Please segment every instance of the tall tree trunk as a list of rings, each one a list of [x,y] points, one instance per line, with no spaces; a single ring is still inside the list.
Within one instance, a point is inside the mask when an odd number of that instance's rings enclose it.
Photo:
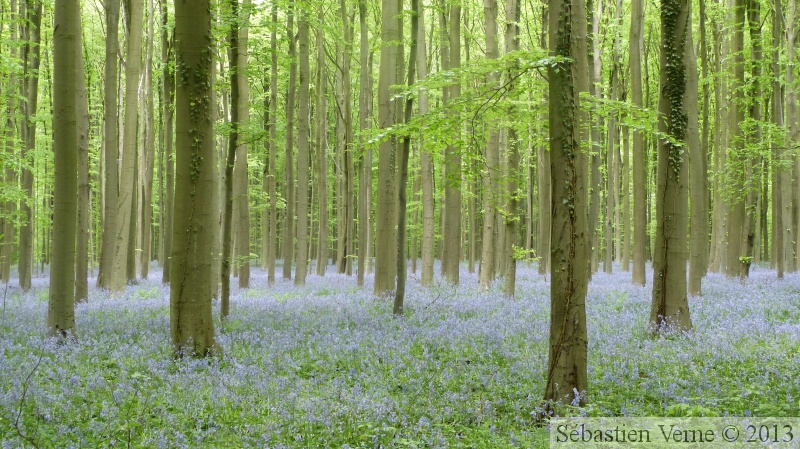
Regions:
[[[56,3],[54,13],[53,52],[53,141],[55,174],[53,220],[53,225],[58,231],[53,242],[53,248],[49,294],[48,321],[49,335],[64,338],[75,335],[75,317],[74,313],[75,291],[75,265],[78,185],[77,168],[78,161],[77,96],[80,67],[77,63],[81,53],[79,44],[81,28],[80,19],[80,5],[78,0],[65,0]]]
[[[174,40],[169,38],[167,29],[168,21],[168,11],[166,0],[161,0],[162,20],[162,30],[163,98],[163,107],[165,146],[165,202],[166,210],[161,212],[165,214],[164,227],[161,231],[164,241],[164,258],[162,282],[168,284],[171,280],[172,229],[173,225],[174,190],[173,139],[173,132],[175,73],[168,63],[173,56],[172,51]]]
[[[745,253],[746,249],[742,245],[742,238],[748,231],[744,225],[747,218],[746,209],[745,184],[742,178],[746,163],[745,150],[741,128],[744,118],[743,92],[744,86],[744,23],[745,13],[744,0],[732,0],[734,17],[731,49],[733,70],[731,91],[732,97],[728,119],[728,127],[729,139],[727,163],[728,177],[732,194],[730,198],[727,221],[728,230],[727,247],[727,263],[725,273],[730,277],[739,276],[743,264],[750,264]]]
[[[608,149],[612,151],[612,165],[611,176],[613,188],[610,192],[610,197],[613,197],[613,221],[614,253],[613,260],[619,263],[622,258],[622,226],[621,175],[622,171],[621,162],[621,129],[616,115],[612,114],[609,124],[609,131],[608,135],[609,143]],[[622,0],[617,0],[614,10],[613,24],[614,35],[612,53],[612,67],[610,100],[615,101],[624,101],[622,92],[623,87],[620,78],[622,77],[621,52],[620,32],[621,24]]]
[[[405,291],[407,274],[406,251],[406,227],[408,167],[410,150],[411,136],[405,135],[402,139],[400,150],[398,193],[398,217],[397,285],[393,307],[393,315],[398,316],[403,316]],[[417,46],[419,31],[418,24],[419,0],[411,0],[411,37],[407,81],[408,86],[415,84],[415,72],[417,57]],[[413,97],[409,96],[405,100],[404,124],[410,124],[413,108]]]
[[[154,52],[153,43],[156,30],[154,18],[155,14],[154,1],[148,0],[148,30],[146,38],[146,46],[144,86],[145,106],[146,116],[144,137],[142,175],[143,187],[141,193],[142,214],[141,227],[141,249],[140,270],[142,279],[148,278],[150,262],[152,258],[152,243],[153,239],[152,226],[153,205],[152,197],[154,174],[155,150],[155,131],[153,85],[153,60]]]
[[[752,47],[751,56],[753,61],[750,85],[752,90],[752,98],[757,99],[751,103],[749,114],[755,123],[754,128],[749,129],[745,140],[759,145],[762,139],[761,128],[762,117],[759,100],[763,95],[760,85],[762,58],[760,5],[752,0],[745,0],[741,8],[745,9],[749,26]],[[755,186],[748,186],[746,190],[746,201],[745,218],[741,241],[741,245],[745,259],[740,265],[739,277],[742,281],[749,276],[749,271],[752,261],[757,260],[758,255],[753,253],[758,235],[759,218],[755,215],[758,211],[760,182],[756,182]],[[754,155],[745,154],[742,159],[745,165],[743,173],[747,179],[759,180],[760,175],[760,158]],[[744,116],[744,110],[739,114]]]
[[[38,105],[38,85],[39,77],[42,10],[42,2],[32,0],[28,5],[28,36],[26,47],[27,62],[25,66],[26,94],[26,103],[25,118],[23,124],[25,143],[24,157],[32,161],[32,153],[36,146],[36,121],[33,119],[37,111]],[[26,199],[20,203],[23,222],[20,228],[19,249],[19,283],[23,291],[27,292],[31,287],[31,280],[33,268],[33,253],[34,211],[32,206],[34,201],[33,186],[33,173],[28,167],[23,167],[21,178],[22,188]]]
[[[110,289],[114,271],[115,253],[120,231],[121,223],[118,211],[119,187],[119,174],[118,151],[119,142],[117,85],[119,46],[118,33],[120,4],[119,0],[107,0],[105,4],[106,28],[105,58],[104,71],[104,159],[105,165],[104,230],[102,234],[101,257],[97,283],[97,287]]]
[[[549,46],[551,55],[563,57],[567,60],[548,67],[549,91],[549,127],[551,162],[552,192],[551,208],[553,212],[552,241],[550,256],[552,275],[550,290],[551,302],[548,368],[544,399],[569,403],[583,403],[587,387],[587,339],[585,302],[588,280],[589,233],[587,223],[586,159],[581,147],[582,128],[588,125],[588,116],[579,109],[580,91],[588,91],[588,66],[586,46],[586,9],[583,0],[570,1],[549,0],[550,19]]]
[[[371,92],[371,74],[369,59],[369,52],[368,29],[366,19],[367,14],[366,5],[366,0],[359,0],[360,48],[359,54],[360,72],[359,113],[360,143],[362,154],[360,162],[359,187],[359,200],[358,221],[359,225],[358,276],[357,282],[359,286],[363,286],[367,263],[367,255],[369,251],[369,242],[368,238],[370,226],[369,206],[371,202],[371,196],[367,193],[370,187],[367,181],[372,169],[369,155],[371,151],[367,144],[364,134],[369,127],[369,104]]]
[[[481,291],[488,291],[491,283],[494,278],[496,262],[495,257],[498,251],[496,226],[500,195],[498,190],[500,173],[500,131],[498,125],[487,123],[489,129],[488,138],[485,149],[485,168],[481,171],[484,189],[483,196],[483,219],[482,242],[479,282]],[[496,0],[484,0],[484,11],[486,27],[486,59],[493,60],[499,58],[499,48],[497,40],[497,13],[498,8]],[[494,88],[500,84],[499,73],[493,72],[486,76],[486,83],[489,88]]]
[[[236,159],[239,125],[239,96],[241,92],[239,85],[240,81],[239,72],[239,43],[238,0],[229,0],[230,15],[234,18],[229,25],[228,38],[229,47],[228,56],[231,97],[230,120],[230,131],[224,169],[224,191],[223,198],[224,206],[222,228],[222,250],[221,279],[222,290],[221,303],[221,316],[224,320],[229,315],[230,299],[230,279],[233,262],[232,253],[233,215],[234,203],[233,192],[234,174]]]
[[[716,108],[720,113],[715,114],[714,174],[713,229],[712,234],[716,237],[712,242],[711,258],[709,262],[709,270],[713,272],[720,272],[725,271],[727,262],[727,248],[726,244],[728,225],[725,219],[728,201],[723,191],[726,187],[726,180],[724,174],[726,165],[727,137],[727,121],[723,116],[728,107],[727,94],[727,82],[722,73],[727,64],[723,64],[728,55],[727,40],[723,35],[719,22],[714,22],[714,42],[715,100]]]
[[[234,166],[233,193],[237,211],[235,236],[236,250],[238,257],[235,265],[238,276],[239,288],[250,288],[250,230],[249,197],[248,189],[249,183],[248,162],[249,132],[248,134],[250,115],[249,109],[250,93],[249,84],[247,76],[248,59],[249,21],[251,5],[251,0],[243,0],[242,6],[237,17],[240,22],[239,30],[238,49],[234,57],[238,58],[237,70],[239,94],[237,102],[232,102],[232,109],[238,109],[238,115],[236,157]]]
[[[508,200],[506,221],[505,244],[507,261],[505,275],[505,296],[514,298],[516,279],[516,261],[514,244],[516,240],[518,222],[520,218],[517,214],[519,186],[522,175],[520,167],[519,143],[516,128],[510,125],[507,129],[509,155],[507,189]],[[506,4],[506,18],[507,22],[505,35],[506,55],[519,49],[519,40],[518,36],[519,30],[520,4],[519,0],[508,0]],[[507,73],[509,83],[513,85],[514,69],[510,68]],[[509,112],[510,117],[515,117],[515,108],[512,103]],[[513,92],[513,88],[508,90]]]
[[[141,66],[142,40],[142,28],[143,0],[130,0],[127,17],[128,29],[128,48],[126,62],[126,76],[123,148],[121,158],[119,193],[116,209],[119,226],[115,229],[116,235],[111,242],[115,244],[114,251],[114,262],[109,287],[112,292],[120,292],[124,289],[128,276],[127,264],[129,257],[129,244],[131,240],[131,222],[135,215],[131,213],[133,208],[135,191],[134,187],[137,138],[138,89]]]
[[[426,286],[432,286],[433,280],[435,210],[433,176],[433,160],[431,152],[427,149],[423,135],[420,144],[421,164],[422,202],[422,229],[421,256],[422,262],[421,285]],[[427,62],[427,49],[425,39],[425,7],[419,8],[418,27],[419,35],[417,39],[417,68],[419,79],[424,80],[427,76],[428,71]],[[418,113],[422,116],[428,113],[429,106],[427,93],[422,91],[418,100]]]
[[[319,219],[316,275],[324,276],[328,262],[328,189],[327,180],[328,174],[327,145],[327,113],[325,51],[323,30],[319,30],[317,36],[317,63],[316,86],[316,138],[318,163],[317,164],[317,173],[319,196]],[[324,23],[324,10],[320,5],[318,15],[318,23]],[[362,278],[363,265],[359,265],[359,273]]]
[[[795,271],[793,254],[794,250],[794,229],[792,221],[792,191],[791,187],[792,175],[789,163],[791,159],[791,154],[786,147],[788,143],[776,138],[773,142],[773,156],[781,163],[773,169],[777,172],[777,188],[773,188],[773,194],[779,196],[779,200],[776,205],[777,213],[776,218],[779,223],[774,242],[778,251],[776,255],[777,261],[778,277],[783,278],[783,271],[791,272]],[[783,44],[783,16],[780,2],[776,1],[773,5],[774,9],[772,14],[773,60],[772,64],[773,72],[772,97],[772,120],[778,129],[784,129],[783,87],[780,80],[781,68],[780,57]]]
[[[284,232],[282,244],[283,274],[283,279],[291,279],[292,258],[295,234],[295,197],[294,190],[295,186],[293,153],[294,145],[294,118],[297,64],[296,59],[296,45],[294,31],[294,6],[290,6],[287,28],[289,44],[289,54],[291,61],[290,65],[289,90],[286,101],[287,127],[284,165],[285,169],[285,181],[284,185],[286,202],[284,224]]]
[[[397,162],[395,152],[397,137],[393,135],[380,141],[379,153],[378,194],[376,215],[377,221],[375,275],[374,292],[376,296],[389,295],[395,288],[397,241],[397,191],[395,167]],[[400,14],[401,6],[399,0],[382,0],[381,41],[381,53],[378,95],[379,118],[378,125],[380,129],[385,131],[397,124],[396,110],[392,97],[391,87],[398,84],[398,62],[404,57],[400,52],[400,42],[402,34]]]
[[[621,196],[622,222],[622,245],[621,260],[622,270],[626,272],[630,271],[631,220],[630,213],[631,204],[630,199],[630,133],[627,126],[622,126],[622,142],[623,154],[621,168],[623,172],[622,177],[622,192]]]
[[[269,227],[267,260],[268,282],[271,286],[275,281],[275,262],[277,250],[277,169],[276,165],[277,153],[277,64],[277,6],[273,4],[272,13],[273,26],[270,39],[271,45],[270,92],[269,96],[270,100],[269,114],[270,118],[269,129],[269,145],[267,182],[269,198]]]
[[[10,271],[14,247],[15,228],[14,217],[16,210],[16,202],[7,199],[0,204],[0,281],[8,285],[10,278]],[[21,84],[17,82],[16,70],[12,72],[8,78],[6,97],[7,106],[5,133],[5,150],[9,159],[14,159],[16,150],[15,141],[16,110],[19,106],[17,91]],[[25,38],[19,17],[24,14],[24,3],[20,3],[21,13],[18,9],[16,0],[10,0],[10,38],[12,42]],[[17,172],[9,163],[0,175],[0,182],[6,185],[17,186]],[[15,64],[22,58],[21,48],[11,47],[8,55]]]
[[[601,139],[602,117],[597,113],[593,118],[593,124],[591,128],[592,151],[591,162],[591,192],[589,216],[590,244],[590,265],[589,276],[599,268],[600,248],[600,225],[599,221],[601,201],[602,179],[600,168],[602,163],[601,159],[602,153],[600,139]],[[603,0],[596,0],[596,5],[586,10],[591,13],[592,29],[592,38],[590,42],[592,46],[592,57],[590,61],[591,72],[590,94],[600,100],[602,99],[602,60],[601,56],[602,44],[600,25],[603,8]]]
[[[687,32],[686,41],[686,103],[684,107],[687,112],[687,118],[686,143],[688,147],[688,157],[690,181],[691,206],[690,213],[691,226],[690,231],[689,275],[688,290],[689,295],[696,296],[701,295],[701,282],[705,270],[704,258],[708,251],[708,208],[705,200],[707,191],[705,165],[706,156],[703,152],[700,139],[699,116],[697,107],[699,94],[699,83],[696,59],[691,32]]]
[[[443,262],[444,276],[450,284],[455,285],[459,284],[459,268],[461,256],[461,152],[459,147],[451,144],[445,148],[445,191],[444,232],[445,258]],[[461,36],[461,6],[457,4],[451,7],[450,14],[449,32],[450,44],[449,70],[460,70]],[[461,90],[459,82],[449,88],[448,101],[451,103],[458,99]]]
[[[691,13],[689,0],[665,0],[661,5],[661,26],[662,30],[660,60],[659,132],[669,135],[672,139],[658,138],[658,147],[656,219],[656,234],[653,263],[654,277],[650,323],[652,332],[661,332],[667,324],[684,330],[692,328],[687,297],[686,276],[687,195],[686,187],[687,175],[686,158],[681,143],[687,142],[689,102],[696,102],[696,97],[691,97],[687,89],[687,60],[693,57],[691,42]]]
[[[87,96],[87,86],[85,76],[81,34],[79,31],[78,36],[75,66],[76,70],[76,108],[78,148],[78,160],[77,171],[78,175],[77,188],[78,199],[76,248],[75,285],[75,302],[80,303],[88,301],[89,230],[91,217],[90,203],[89,166],[89,102]]]
[[[709,109],[710,97],[709,93],[708,54],[705,23],[706,19],[705,6],[705,0],[699,0],[699,24],[702,78],[703,82],[702,128],[701,137],[701,150],[704,179],[704,204],[705,210],[703,219],[705,224],[706,232],[710,232],[714,235],[709,222],[709,211],[711,207],[711,188],[708,178],[708,169],[710,157],[709,144]],[[710,256],[710,243],[707,235],[704,237],[705,251],[702,255],[702,268],[703,276],[707,275]]]
[[[352,260],[351,255],[353,251],[355,194],[354,185],[353,145],[352,107],[350,99],[351,88],[350,75],[350,56],[353,37],[350,25],[350,15],[347,9],[347,4],[344,0],[340,0],[340,11],[344,43],[341,47],[341,63],[338,68],[339,91],[338,96],[338,116],[341,126],[341,133],[339,137],[340,158],[339,162],[343,175],[340,179],[342,186],[341,204],[338,209],[341,213],[341,222],[339,226],[339,235],[337,239],[337,269],[339,273],[352,274]]]
[[[212,316],[211,300],[216,290],[217,278],[212,275],[212,262],[216,248],[217,232],[213,230],[218,219],[217,186],[218,178],[213,127],[215,101],[212,81],[213,45],[209,1],[191,3],[175,3],[175,27],[177,86],[176,95],[176,175],[172,259],[172,276],[170,303],[170,318],[172,343],[176,356],[209,354],[215,347],[214,326]]]
[[[786,32],[786,44],[787,66],[785,72],[785,86],[795,86],[795,79],[796,61],[795,48],[797,36],[797,29],[796,0],[788,0],[788,9],[784,24]],[[794,176],[792,182],[792,225],[794,241],[794,247],[792,267],[796,270],[800,267],[798,259],[800,255],[800,227],[800,214],[797,210],[800,206],[800,183],[798,179],[800,175],[800,158],[794,155]],[[800,144],[800,117],[798,111],[796,88],[786,87],[785,92],[786,99],[784,104],[785,112],[785,123],[788,134],[787,147],[794,148]]]
[[[296,262],[295,285],[304,285],[307,272],[308,235],[309,231],[308,221],[309,171],[309,145],[308,141],[309,125],[309,28],[307,10],[303,9],[300,14],[298,38],[299,56],[299,85],[298,108],[298,141],[297,166],[298,180],[297,203],[297,245]]]

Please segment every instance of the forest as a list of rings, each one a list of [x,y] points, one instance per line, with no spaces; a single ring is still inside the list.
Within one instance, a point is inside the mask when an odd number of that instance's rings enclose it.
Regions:
[[[509,448],[546,446],[553,417],[800,417],[800,120],[797,71],[798,20],[795,0],[337,0],[0,0],[0,441],[3,447],[431,447]]]

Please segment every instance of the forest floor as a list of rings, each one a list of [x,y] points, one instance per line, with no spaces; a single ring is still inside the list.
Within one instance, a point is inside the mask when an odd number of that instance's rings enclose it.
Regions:
[[[422,289],[416,276],[409,276],[405,318],[392,320],[390,302],[372,299],[371,276],[360,290],[354,277],[332,274],[332,267],[324,278],[310,275],[306,286],[299,288],[284,279],[268,287],[264,271],[254,268],[251,289],[233,291],[230,319],[216,328],[223,355],[209,360],[173,360],[169,334],[169,289],[161,284],[159,270],[115,300],[93,288],[88,303],[76,306],[78,341],[64,346],[45,339],[48,292],[46,276],[34,280],[34,288],[23,296],[14,279],[4,295],[0,332],[0,447],[290,448],[457,447],[483,448],[545,447],[549,432],[533,423],[543,392],[548,346],[549,285],[533,266],[519,265],[516,298],[503,299],[500,281],[487,293],[479,293],[476,275],[462,271],[461,285],[454,289],[438,279],[434,288]],[[800,272],[777,282],[775,272],[757,267],[745,284],[712,273],[703,282],[703,297],[689,299],[694,332],[655,338],[646,336],[652,286],[633,287],[630,272],[596,273],[588,293],[589,375],[588,405],[582,409],[566,408],[562,412],[592,416],[800,416]]]

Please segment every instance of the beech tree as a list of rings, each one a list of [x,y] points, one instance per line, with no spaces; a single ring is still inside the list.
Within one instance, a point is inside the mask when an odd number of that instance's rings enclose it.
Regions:
[[[211,10],[209,0],[191,4],[177,2],[175,7],[176,77],[176,173],[170,299],[170,317],[172,342],[176,356],[209,354],[215,346],[214,325],[212,318],[211,303],[218,282],[212,274],[215,244],[214,223],[217,219],[217,199],[218,180],[213,131],[215,97],[212,82],[212,70],[214,47],[211,32]]]
[[[586,159],[581,147],[581,140],[587,137],[588,116],[580,111],[580,92],[588,92],[588,66],[586,40],[586,7],[582,0],[549,0],[549,40],[550,56],[562,58],[548,68],[549,92],[549,126],[552,197],[550,205],[553,219],[550,258],[552,270],[550,289],[551,310],[548,366],[544,400],[583,403],[587,388],[587,339],[585,301],[588,282],[589,231],[587,225],[587,204]]]
[[[78,0],[64,0],[56,3],[54,13],[53,54],[53,144],[55,156],[55,173],[53,223],[58,232],[53,239],[53,266],[50,276],[48,319],[49,335],[64,338],[75,335],[75,262],[77,227],[78,169],[78,120],[77,98],[80,65],[78,63],[80,55],[80,5]]]
[[[690,3],[686,0],[665,0],[661,6],[661,24],[662,28],[660,62],[659,131],[665,136],[658,139],[658,174],[656,208],[656,235],[653,262],[654,276],[650,324],[654,332],[661,331],[667,324],[683,329],[691,329],[686,282],[686,266],[687,258],[685,241],[687,233],[687,210],[688,203],[686,153],[683,147],[697,142],[688,142],[689,109],[696,106],[696,95],[692,98],[687,87],[688,70],[695,66],[687,64],[687,60],[693,57]]]

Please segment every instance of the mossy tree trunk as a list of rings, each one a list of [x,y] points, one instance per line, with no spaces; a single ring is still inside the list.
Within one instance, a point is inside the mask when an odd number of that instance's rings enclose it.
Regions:
[[[216,234],[214,230],[218,217],[217,191],[218,181],[213,124],[215,120],[214,108],[215,102],[212,79],[214,51],[211,29],[211,9],[208,1],[189,3],[179,2],[175,3],[175,28],[177,85],[176,94],[176,174],[170,300],[170,319],[172,343],[176,356],[209,354],[215,348],[215,342],[211,303],[217,284],[217,278],[213,276],[213,268]]]
[[[583,403],[587,388],[587,338],[585,304],[588,280],[589,231],[587,224],[587,198],[586,159],[581,147],[581,138],[587,138],[588,116],[580,111],[580,91],[588,91],[588,66],[586,40],[586,7],[582,0],[549,0],[549,46],[551,56],[568,58],[548,68],[549,90],[549,125],[552,189],[552,229],[550,259],[552,274],[550,289],[551,303],[548,369],[544,397],[548,401],[562,401],[566,403]]]
[[[687,160],[684,147],[687,143],[687,135],[689,102],[696,104],[696,98],[689,98],[687,91],[687,59],[693,56],[693,52],[686,49],[691,45],[691,21],[690,4],[688,0],[665,0],[661,5],[661,24],[662,28],[660,62],[659,132],[670,137],[658,139],[658,148],[656,216],[656,234],[653,263],[654,271],[650,324],[652,332],[660,332],[667,324],[682,329],[691,328],[686,285],[686,247],[688,198],[687,191]]]

